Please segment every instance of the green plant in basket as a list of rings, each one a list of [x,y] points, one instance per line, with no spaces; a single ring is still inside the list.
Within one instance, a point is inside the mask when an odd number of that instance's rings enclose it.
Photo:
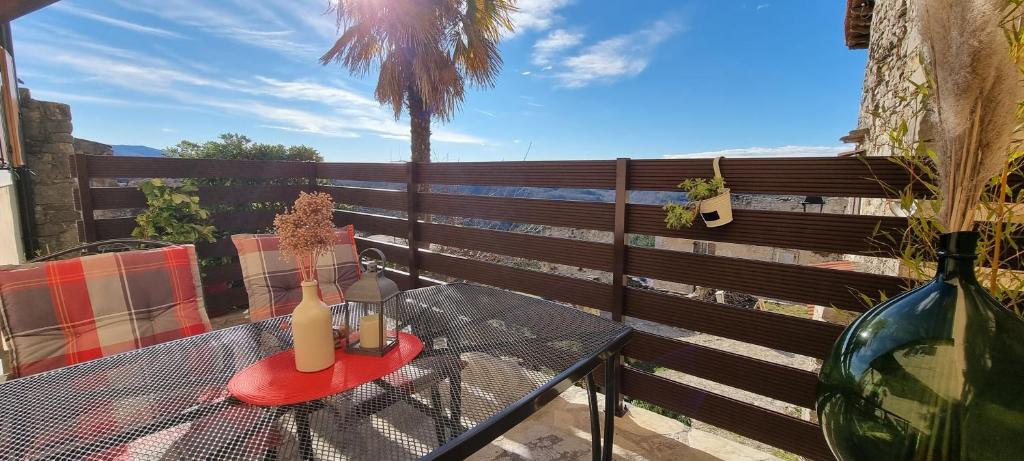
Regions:
[[[665,220],[666,228],[676,230],[691,227],[698,216],[698,209],[700,201],[716,197],[724,192],[724,180],[721,176],[709,179],[699,178],[688,178],[676,186],[687,193],[688,203],[683,204],[670,202],[662,207],[667,213]]]
[[[140,182],[139,188],[145,195],[148,207],[146,211],[136,217],[137,226],[132,233],[133,237],[159,240],[176,243],[214,242],[216,229],[211,223],[209,211],[200,206],[197,186],[192,181],[184,180],[178,185],[171,185],[160,179],[151,179]]]

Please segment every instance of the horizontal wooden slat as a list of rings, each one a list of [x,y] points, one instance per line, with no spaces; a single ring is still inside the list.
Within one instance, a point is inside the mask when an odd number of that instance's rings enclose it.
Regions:
[[[769,262],[754,260],[649,248],[629,247],[627,251],[626,273],[633,275],[668,281],[727,290],[759,296],[863,312],[866,308],[858,293],[876,297],[880,292],[892,296],[904,290],[905,281],[897,277],[857,272]]]
[[[891,250],[884,249],[885,239],[882,235],[875,236],[875,228],[898,235],[908,226],[906,218],[871,216],[771,211],[738,209],[733,209],[734,221],[725,226],[710,229],[698,220],[691,228],[676,230],[666,229],[664,221],[666,213],[660,206],[646,205],[629,205],[627,209],[627,232],[631,233],[710,241],[807,250],[820,252],[882,256],[889,256]]]
[[[607,311],[611,304],[611,287],[607,284],[569,277],[521,269],[426,251],[420,251],[421,270],[520,292],[531,294],[545,298],[594,308]]]
[[[242,272],[240,264],[236,261],[222,265],[205,267],[201,269],[202,275],[203,283],[230,282],[242,280]]]
[[[422,241],[443,245],[497,254],[607,271],[612,267],[612,247],[608,244],[570,239],[539,236],[526,234],[420,222],[417,226],[417,231]]]
[[[237,256],[237,250],[230,238],[222,238],[213,243],[201,242],[196,244],[196,248],[198,257],[202,258],[233,257]]]
[[[245,160],[189,159],[151,157],[107,156],[86,155],[89,176],[93,178],[211,178],[215,177],[226,178],[309,178],[313,173],[315,166],[312,162]]]
[[[819,358],[825,358],[843,330],[842,326],[834,324],[750,309],[700,301],[685,297],[634,288],[626,288],[625,315],[677,327],[746,342],[788,352]]]
[[[586,189],[615,189],[615,160],[600,160],[598,161],[553,161],[432,163],[419,165],[417,171],[420,183],[433,184],[486,185],[499,186],[579,188]]]
[[[236,233],[253,233],[265,231],[272,227],[275,211],[268,209],[237,211],[212,214],[212,221],[217,231],[231,234]],[[97,236],[100,240],[105,239],[130,237],[132,231],[136,226],[136,221],[134,217],[126,218],[104,219],[95,221]]]
[[[909,182],[909,174],[886,158],[853,158],[819,157],[815,158],[770,158],[722,159],[720,167],[727,186],[735,193],[782,194],[827,196],[884,197],[889,196],[877,180],[896,187],[902,187]],[[712,159],[652,160],[630,160],[628,188],[635,190],[677,190],[677,184],[686,178],[703,177],[713,177]]]
[[[326,192],[330,194],[336,203],[383,209],[406,211],[406,192],[393,190],[348,187],[332,186],[319,186],[318,190],[322,192]]]
[[[368,248],[377,248],[383,252],[388,262],[402,266],[407,266],[408,262],[408,248],[405,246],[358,237],[355,238],[358,250],[362,251]]]
[[[624,394],[683,414],[692,418],[814,460],[830,461],[835,459],[829,450],[819,426],[810,422],[765,409],[638,370],[626,366],[622,375],[622,390]]]
[[[817,377],[814,373],[770,362],[644,332],[636,332],[623,351],[626,356],[695,376],[807,408],[814,409]]]
[[[317,179],[334,179],[360,181],[406,183],[406,165],[402,163],[325,163],[317,163]]]
[[[274,218],[277,212],[270,209],[238,211],[212,214],[212,220],[214,225],[218,231],[231,234],[238,233],[257,233],[272,232]]]
[[[244,287],[232,287],[220,293],[204,295],[204,299],[209,317],[214,317],[226,314],[236,307],[243,308],[248,305],[248,296]]]
[[[308,187],[297,185],[265,185],[213,186],[200,187],[197,193],[202,206],[225,204],[246,204],[256,202],[285,202],[289,204],[295,200],[301,191],[307,191]],[[147,206],[145,197],[141,191],[133,187],[102,187],[90,189],[95,210],[133,208],[143,208]]]
[[[517,223],[524,223],[611,231],[614,213],[613,204],[593,202],[529,199],[429,193],[419,195],[418,211],[424,213]]]
[[[399,237],[405,237],[407,229],[406,221],[402,219],[366,213],[361,213],[345,211],[335,211],[334,216],[334,225],[341,226],[352,224],[357,232],[365,232],[373,235],[380,234]]]

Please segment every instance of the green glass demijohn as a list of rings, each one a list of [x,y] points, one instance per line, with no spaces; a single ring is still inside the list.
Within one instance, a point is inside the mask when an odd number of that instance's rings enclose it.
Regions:
[[[866,312],[846,329],[823,364],[818,381],[817,410],[825,437],[834,454],[842,461],[930,460],[1024,460],[1024,321],[1003,306],[979,284],[974,271],[978,234],[974,232],[944,233],[938,247],[937,273],[929,283],[885,302]]]

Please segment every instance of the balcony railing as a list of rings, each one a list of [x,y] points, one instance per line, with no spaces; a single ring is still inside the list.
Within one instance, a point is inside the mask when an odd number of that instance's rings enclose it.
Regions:
[[[631,276],[709,287],[797,303],[827,306],[857,313],[866,309],[857,293],[897,293],[904,281],[891,276],[630,246],[626,235],[651,235],[855,255],[877,255],[875,230],[898,232],[907,225],[904,218],[737,209],[734,223],[710,230],[701,224],[682,231],[667,230],[661,206],[629,203],[629,191],[674,191],[681,178],[711,176],[710,160],[638,160],[413,164],[313,163],[76,156],[86,237],[91,240],[127,237],[135,226],[134,217],[96,218],[95,211],[146,207],[142,194],[135,187],[98,187],[104,180],[136,178],[225,178],[273,180],[273,184],[203,186],[200,201],[209,206],[292,201],[300,190],[328,191],[337,203],[351,206],[334,214],[338,225],[354,224],[358,232],[404,238],[409,246],[359,239],[359,245],[383,248],[390,260],[407,268],[398,281],[405,289],[432,283],[436,277],[451,277],[527,293],[608,312],[616,320],[631,317],[819,359],[825,356],[842,330],[842,325],[716,303],[626,285],[625,278]],[[623,393],[810,459],[832,459],[817,424],[626,366],[622,372]],[[727,159],[721,166],[733,193],[802,195],[853,198],[886,196],[879,180],[898,188],[908,182],[907,174],[884,158]],[[812,372],[643,332],[625,349],[625,356],[805,408],[814,408],[815,376]],[[538,187],[606,190],[609,201],[570,201],[443,193],[458,186]],[[426,244],[595,270],[611,274],[611,283],[548,273],[428,249]],[[506,222],[609,232],[611,243],[510,232],[468,225],[469,220]],[[261,231],[271,227],[274,210],[266,208],[215,213],[216,228],[229,233]],[[244,288],[237,282],[231,290],[208,296],[207,305],[213,314],[246,303]],[[205,270],[205,282],[240,281],[238,262]],[[229,239],[198,246],[200,257],[236,257]],[[392,189],[353,187],[358,182],[391,184]]]

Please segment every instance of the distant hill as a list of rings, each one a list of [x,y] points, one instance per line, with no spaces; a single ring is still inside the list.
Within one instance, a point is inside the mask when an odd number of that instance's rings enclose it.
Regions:
[[[164,156],[164,151],[159,149],[141,145],[111,145],[114,155],[121,156],[135,156],[156,157],[160,157]]]

